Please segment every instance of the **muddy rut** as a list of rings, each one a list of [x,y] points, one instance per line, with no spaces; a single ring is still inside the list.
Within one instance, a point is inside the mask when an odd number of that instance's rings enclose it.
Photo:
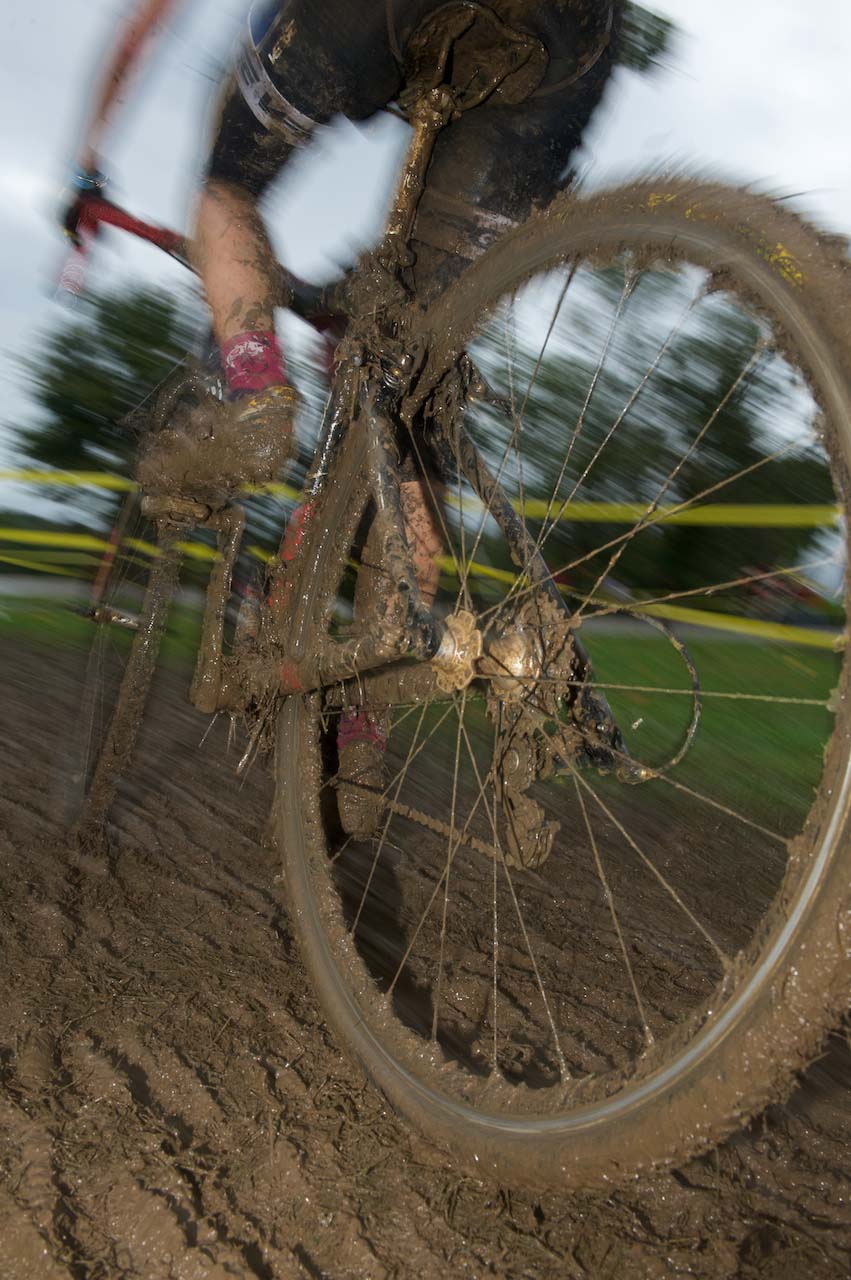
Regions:
[[[181,702],[179,681],[163,678],[142,743],[143,760],[122,792],[107,849],[80,851],[63,838],[62,764],[77,697],[78,658],[20,646],[2,641],[0,840],[3,996],[0,1005],[0,1275],[5,1280],[106,1280],[113,1277],[375,1280],[392,1277],[707,1277],[834,1278],[851,1272],[851,1050],[839,1033],[792,1097],[710,1156],[609,1195],[539,1196],[458,1176],[442,1152],[409,1133],[335,1046],[307,985],[285,913],[276,854],[263,843],[270,780],[258,766],[241,787],[233,776],[239,750],[218,722],[198,749],[206,723]]]

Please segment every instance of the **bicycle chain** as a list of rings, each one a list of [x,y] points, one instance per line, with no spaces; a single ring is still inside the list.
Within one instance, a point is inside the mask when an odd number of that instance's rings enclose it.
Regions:
[[[390,802],[387,807],[397,816],[413,821],[436,834],[444,836],[450,841],[456,841],[490,858],[494,856],[494,848],[475,837],[470,835],[459,837],[458,829],[450,826],[420,811],[396,802]]]

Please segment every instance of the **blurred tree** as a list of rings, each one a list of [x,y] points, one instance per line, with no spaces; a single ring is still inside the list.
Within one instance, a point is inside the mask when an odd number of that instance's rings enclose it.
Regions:
[[[16,429],[20,452],[32,463],[64,469],[111,470],[128,475],[135,446],[135,435],[120,425],[123,417],[142,403],[146,397],[181,360],[197,338],[201,314],[199,301],[189,292],[173,295],[158,290],[137,288],[127,292],[98,294],[87,298],[80,309],[64,313],[64,320],[42,340],[40,357],[21,362],[40,413],[35,423]]]
[[[616,53],[617,61],[633,70],[645,72],[661,65],[671,56],[673,41],[678,28],[671,21],[637,3],[627,0],[623,6],[623,15]]]
[[[137,288],[127,291],[89,295],[81,307],[66,313],[42,342],[40,358],[21,362],[38,410],[34,422],[13,429],[21,464],[59,470],[106,472],[131,477],[138,433],[121,424],[126,414],[140,407],[163,379],[184,359],[188,350],[197,349],[205,331],[205,312],[197,295],[189,290],[171,294],[155,289]],[[297,486],[305,472],[326,391],[321,365],[320,337],[295,320],[297,335],[287,345],[289,371],[302,399],[298,428],[300,449],[287,478]],[[49,485],[39,489],[40,496],[62,500],[66,526],[74,510],[101,528],[111,526],[121,494],[95,487],[79,490]],[[285,518],[281,500],[277,497],[257,497],[249,504],[247,544],[258,544],[270,553],[277,545]]]
[[[553,498],[549,518],[562,517],[547,537],[546,556],[553,569],[582,562],[565,577],[578,590],[587,589],[611,566],[617,584],[637,594],[688,590],[803,561],[824,530],[800,527],[658,524],[638,532],[629,543],[592,554],[628,531],[627,522],[570,521],[571,502],[670,506],[688,499],[715,504],[832,504],[835,497],[827,459],[815,433],[816,405],[786,360],[764,340],[764,326],[725,294],[711,294],[692,313],[686,306],[695,282],[685,273],[645,271],[624,302],[622,273],[587,273],[577,285],[574,306],[564,305],[556,328],[548,330],[550,308],[561,292],[558,279],[495,314],[473,354],[495,391],[523,409],[519,454],[512,444],[512,418],[487,407],[469,415],[474,436],[515,500]],[[485,539],[484,549],[498,561],[498,541]],[[742,596],[724,607],[747,606]],[[621,305],[620,322],[611,325]]]

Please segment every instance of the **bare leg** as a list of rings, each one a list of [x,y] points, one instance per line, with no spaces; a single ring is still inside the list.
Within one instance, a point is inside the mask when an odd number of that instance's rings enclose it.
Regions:
[[[415,480],[403,482],[400,487],[401,502],[408,542],[412,555],[417,580],[424,602],[431,605],[436,597],[440,573],[437,557],[443,549],[443,541],[429,491],[424,481],[419,477]],[[440,499],[439,487],[433,482],[432,486],[436,491],[435,496]]]
[[[238,185],[211,179],[200,195],[196,217],[196,236],[192,246],[193,265],[201,278],[212,315],[214,333],[219,346],[248,330],[274,330],[274,309],[280,295],[276,260],[254,198]]]
[[[216,181],[209,182],[200,196],[191,255],[204,287],[230,398],[222,402],[211,396],[176,417],[172,429],[158,433],[141,454],[136,476],[147,493],[175,498],[197,499],[216,509],[238,488],[276,481],[292,453],[296,395],[287,383],[284,362],[274,331],[274,308],[280,294],[278,269],[253,197],[237,185]]]

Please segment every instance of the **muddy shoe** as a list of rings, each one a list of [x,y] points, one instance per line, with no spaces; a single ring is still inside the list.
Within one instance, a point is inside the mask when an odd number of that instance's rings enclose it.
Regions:
[[[346,834],[364,838],[374,835],[379,831],[386,815],[386,797],[385,754],[387,742],[386,717],[350,709],[341,716],[337,739],[339,767],[337,795],[340,820]]]
[[[136,477],[144,493],[194,499],[215,507],[223,505],[236,491],[276,480],[291,456],[297,396],[291,386],[275,385],[244,399],[224,403],[211,396],[178,409],[168,427],[148,437],[142,448],[137,466]]]

